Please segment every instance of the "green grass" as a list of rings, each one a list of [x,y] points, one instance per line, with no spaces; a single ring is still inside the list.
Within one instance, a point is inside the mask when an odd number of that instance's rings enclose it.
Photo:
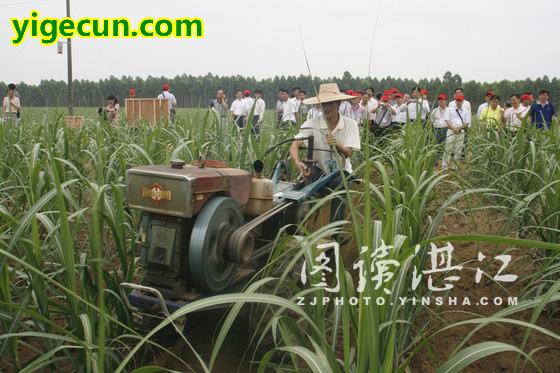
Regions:
[[[415,122],[382,142],[363,131],[364,150],[353,157],[356,173],[363,181],[359,189],[347,185],[336,194],[347,202],[348,221],[334,222],[310,232],[307,223],[322,206],[328,206],[334,195],[314,200],[306,222],[301,222],[294,237],[281,232],[268,264],[242,293],[212,297],[185,306],[144,336],[136,327],[118,292],[119,283],[137,281],[137,252],[134,245],[137,212],[125,210],[124,175],[128,168],[144,164],[167,164],[174,157],[192,161],[200,156],[226,160],[230,166],[249,170],[252,161],[261,157],[268,146],[290,137],[298,130],[277,131],[272,112],[268,112],[260,141],[255,141],[248,130],[241,134],[231,123],[221,127],[206,109],[179,109],[176,125],[154,128],[143,125],[135,129],[98,122],[95,108],[76,108],[76,114],[87,116],[83,130],[72,130],[63,126],[64,109],[26,108],[20,126],[0,126],[0,364],[0,368],[27,371],[44,369],[95,372],[132,371],[147,364],[142,358],[147,350],[162,349],[153,337],[157,331],[187,315],[218,304],[232,305],[209,358],[192,362],[211,372],[230,327],[245,304],[253,303],[253,346],[245,359],[258,362],[259,371],[272,367],[289,371],[305,366],[314,371],[398,372],[407,370],[413,357],[432,338],[425,323],[414,322],[426,309],[420,305],[395,303],[397,297],[430,295],[424,285],[412,290],[410,286],[413,267],[424,268],[430,242],[446,239],[435,236],[446,212],[458,210],[458,202],[470,196],[482,201],[480,208],[498,207],[509,219],[502,237],[465,235],[448,240],[477,241],[541,248],[536,259],[541,269],[528,280],[522,304],[488,317],[469,320],[473,332],[490,323],[515,323],[513,316],[520,311],[531,311],[531,322],[516,324],[525,330],[523,341],[518,347],[492,341],[467,346],[472,335],[468,335],[440,371],[454,371],[479,358],[502,351],[515,351],[520,358],[519,364],[532,363],[534,351],[525,350],[530,333],[540,332],[558,340],[558,335],[534,324],[541,314],[551,310],[560,297],[558,282],[560,159],[557,124],[551,132],[527,130],[513,139],[480,126],[469,133],[469,158],[464,172],[458,175],[438,174],[433,167],[437,151],[431,133]],[[340,267],[341,296],[358,296],[359,305],[297,306],[296,297],[333,296],[322,290],[303,286],[296,279],[304,259],[310,264],[319,243],[331,240],[336,234],[353,236],[357,247],[379,248],[382,242],[394,246],[387,257],[400,263],[392,279],[385,284],[391,294],[376,288],[371,280],[366,281],[363,293],[357,294],[354,264],[362,260],[365,269],[372,265],[371,252],[355,251],[355,260]],[[286,158],[288,144],[271,153],[264,163],[267,175],[276,160]],[[385,305],[366,304],[365,297],[385,299]]]

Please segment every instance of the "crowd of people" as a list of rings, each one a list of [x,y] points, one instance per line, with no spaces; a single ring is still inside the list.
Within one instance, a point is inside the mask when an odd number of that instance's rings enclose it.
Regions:
[[[388,89],[376,94],[372,86],[362,90],[342,90],[345,96],[338,108],[339,114],[367,127],[375,136],[382,137],[409,122],[420,121],[426,126],[432,127],[435,137],[439,143],[445,143],[441,166],[445,169],[452,163],[458,161],[463,149],[467,132],[471,126],[473,113],[471,103],[466,99],[462,88],[457,88],[449,99],[445,93],[439,93],[433,105],[428,99],[429,92],[416,86],[408,93],[404,93],[395,88]],[[497,95],[489,89],[476,112],[477,121],[512,134],[519,130],[524,122],[541,129],[549,129],[556,112],[547,90],[540,91],[536,100],[530,92],[511,94],[505,102]],[[230,106],[223,90],[218,90],[216,98],[210,101],[209,106],[223,124],[230,118],[240,129],[245,128],[250,122],[253,133],[258,136],[266,113],[266,104],[261,90],[237,90],[234,99]],[[321,102],[311,103],[307,98],[307,91],[294,86],[290,92],[286,89],[278,89],[275,107],[275,120],[278,127],[285,129],[311,120],[325,114]],[[21,96],[14,84],[9,84],[2,106],[2,119],[17,122],[21,115]],[[113,94],[106,98],[105,106],[97,110],[101,117],[114,124],[119,122],[120,103]],[[177,102],[169,84],[164,84],[157,99],[167,99],[170,122],[175,122]],[[137,98],[136,88],[130,88],[128,98]]]
[[[395,87],[376,94],[372,87],[362,90],[342,90],[347,98],[340,101],[339,110],[340,115],[352,119],[361,125],[366,124],[375,136],[383,136],[411,121],[420,121],[426,126],[431,126],[438,143],[445,143],[441,166],[444,170],[452,163],[456,164],[463,151],[466,134],[472,123],[473,113],[470,102],[466,99],[462,88],[457,88],[450,99],[445,93],[439,93],[433,105],[428,99],[429,92],[416,86],[408,93],[402,93]],[[516,133],[524,122],[542,129],[549,129],[556,111],[549,99],[550,93],[546,90],[540,91],[536,101],[530,92],[511,94],[504,103],[493,91],[489,90],[476,112],[477,121],[512,134]],[[252,126],[258,134],[265,112],[265,104],[262,100],[262,92],[256,90],[254,99],[250,90],[237,91],[235,100],[229,108],[223,89],[209,105],[223,121],[230,115],[241,129],[245,126],[251,112],[253,112]],[[324,111],[320,103],[306,104],[307,92],[295,86],[291,91],[284,89],[278,89],[275,110],[275,120],[279,128],[287,128],[323,115]]]

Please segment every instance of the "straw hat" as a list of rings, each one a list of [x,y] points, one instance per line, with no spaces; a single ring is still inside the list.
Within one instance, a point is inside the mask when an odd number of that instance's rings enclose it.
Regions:
[[[318,96],[310,98],[303,100],[303,104],[307,105],[311,105],[330,102],[351,99],[353,98],[353,96],[341,93],[336,83],[329,83],[327,84],[321,84],[319,90]]]

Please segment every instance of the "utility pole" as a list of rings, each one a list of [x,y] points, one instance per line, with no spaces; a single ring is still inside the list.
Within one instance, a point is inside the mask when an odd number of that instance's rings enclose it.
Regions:
[[[67,59],[68,69],[67,67],[68,73],[68,108],[70,116],[74,115],[73,100],[73,85],[72,62],[72,57],[71,38],[67,38]],[[70,0],[66,0],[66,14],[69,19],[71,15],[70,12]]]

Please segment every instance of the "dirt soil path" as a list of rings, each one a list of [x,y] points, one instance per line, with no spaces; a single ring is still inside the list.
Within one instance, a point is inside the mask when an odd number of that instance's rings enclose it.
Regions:
[[[467,296],[471,301],[486,297],[491,300],[495,297],[519,296],[524,284],[523,278],[535,270],[530,249],[517,249],[509,251],[510,247],[484,243],[462,242],[454,245],[455,249],[453,253],[454,264],[465,263],[459,280],[448,295],[457,298],[459,302]],[[437,335],[429,343],[428,347],[416,354],[411,367],[412,372],[433,372],[446,361],[451,353],[473,328],[473,324],[451,329]],[[503,224],[502,216],[496,211],[485,209],[464,214],[456,213],[448,214],[440,227],[438,235],[463,234],[502,234]],[[470,306],[430,306],[430,310],[438,313],[441,319],[431,318],[430,331],[435,332],[450,324],[471,318],[476,314],[482,317],[491,315],[507,306],[479,305],[474,303]],[[534,358],[543,372],[560,373],[560,343],[537,332],[532,332],[526,351],[539,347],[551,346],[536,353]],[[525,328],[510,325],[490,325],[478,331],[465,347],[484,341],[499,341],[517,346],[521,345]],[[462,372],[513,372],[516,359],[514,353],[500,353],[483,359],[465,368]],[[520,277],[513,283],[502,283],[503,288],[491,279],[484,276],[478,285],[475,281],[476,268],[479,267],[491,276],[495,275],[501,267],[501,262],[492,259],[505,253],[512,255],[512,261],[502,274],[515,274]],[[558,333],[560,332],[560,320],[557,315],[551,319],[542,315],[537,324]],[[527,312],[511,316],[526,321],[530,320],[531,314]],[[479,252],[487,257],[481,262],[477,261]],[[529,367],[523,372],[534,372],[535,368]]]

